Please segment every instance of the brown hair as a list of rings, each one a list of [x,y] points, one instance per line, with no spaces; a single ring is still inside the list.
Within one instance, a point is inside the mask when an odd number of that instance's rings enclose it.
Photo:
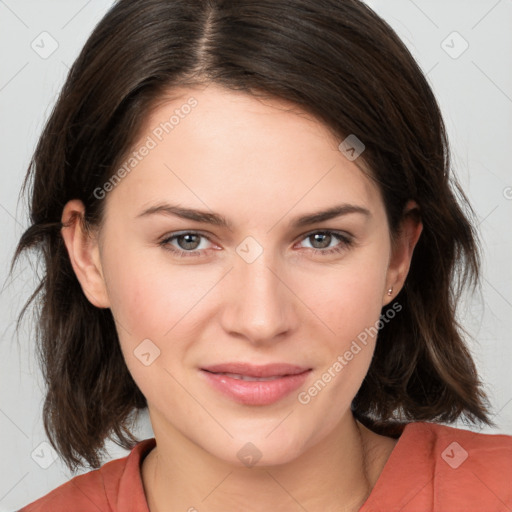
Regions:
[[[407,281],[396,299],[403,308],[398,317],[382,326],[369,371],[351,406],[355,417],[378,432],[392,434],[397,421],[454,422],[458,417],[493,425],[488,416],[488,401],[454,315],[463,286],[478,283],[479,252],[466,198],[451,173],[447,136],[438,104],[420,68],[392,28],[361,1],[349,0],[118,0],[98,24],[71,69],[32,158],[22,191],[31,179],[30,226],[21,237],[10,269],[24,250],[37,247],[44,260],[45,274],[19,316],[18,325],[30,303],[40,294],[37,331],[38,346],[47,389],[43,415],[48,438],[71,468],[87,463],[98,468],[107,437],[129,449],[136,440],[130,431],[133,414],[148,404],[125,366],[110,309],[97,309],[86,298],[72,268],[61,234],[63,205],[76,197],[86,205],[85,225],[96,226],[101,222],[104,204],[93,192],[111,177],[136,140],[137,135],[151,108],[174,88],[215,83],[233,90],[290,101],[325,124],[340,140],[353,133],[367,147],[360,157],[381,189],[392,235],[397,232],[406,200],[413,199],[418,203],[424,228],[413,257]]]

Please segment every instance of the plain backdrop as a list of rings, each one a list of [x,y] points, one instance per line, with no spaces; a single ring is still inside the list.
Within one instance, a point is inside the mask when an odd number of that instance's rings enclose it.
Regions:
[[[481,292],[465,298],[459,309],[460,321],[470,333],[469,345],[492,402],[497,429],[470,427],[458,423],[453,425],[480,432],[512,434],[512,227],[512,176],[510,156],[512,135],[512,0],[374,0],[368,2],[399,34],[421,66],[437,97],[447,125],[452,151],[454,169],[477,214],[482,242],[485,251]],[[25,321],[17,337],[14,330],[16,318],[34,287],[37,262],[23,259],[9,281],[7,275],[16,242],[28,224],[26,203],[18,200],[21,184],[38,137],[55,101],[69,68],[95,25],[111,5],[112,0],[0,0],[0,227],[1,231],[0,252],[0,441],[1,445],[0,492],[0,512],[12,511],[43,495],[72,476],[47,444],[41,420],[43,389],[41,376],[34,353],[34,329],[29,320]],[[152,437],[147,417],[139,423],[139,438]],[[109,444],[111,458],[123,457],[127,452]]]

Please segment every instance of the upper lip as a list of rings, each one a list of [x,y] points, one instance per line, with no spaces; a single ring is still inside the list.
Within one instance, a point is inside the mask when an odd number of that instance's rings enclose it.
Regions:
[[[228,373],[253,377],[266,377],[290,375],[294,375],[302,373],[309,370],[309,368],[283,363],[275,363],[263,365],[254,365],[249,363],[239,362],[231,362],[200,368],[203,370],[214,373]]]

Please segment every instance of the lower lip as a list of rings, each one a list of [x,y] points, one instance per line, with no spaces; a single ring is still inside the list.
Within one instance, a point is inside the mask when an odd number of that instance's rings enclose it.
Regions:
[[[303,385],[309,374],[310,369],[300,374],[284,376],[277,379],[265,381],[246,381],[230,377],[225,375],[212,373],[204,370],[200,370],[206,377],[208,381],[213,387],[239,403],[247,405],[268,405],[274,403],[283,398],[298,388]]]

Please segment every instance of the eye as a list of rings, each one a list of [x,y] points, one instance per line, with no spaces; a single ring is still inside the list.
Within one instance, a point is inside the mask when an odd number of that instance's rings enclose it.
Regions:
[[[188,231],[186,232],[176,233],[166,238],[159,243],[164,249],[169,251],[180,257],[197,256],[201,256],[203,251],[207,249],[204,247],[200,247],[201,243],[200,244],[201,239],[209,240],[206,236],[195,232]],[[175,241],[178,247],[170,244]]]
[[[352,238],[348,234],[330,230],[324,230],[308,233],[301,240],[312,240],[313,247],[309,248],[316,254],[325,255],[342,252],[351,246],[353,242]],[[333,241],[338,243],[332,246]]]
[[[204,256],[204,252],[208,250],[208,247],[201,247],[201,239],[210,241],[208,237],[200,233],[191,231],[184,231],[186,232],[174,233],[159,242],[160,246],[179,257],[193,257]],[[353,242],[351,237],[347,234],[330,230],[323,230],[308,233],[301,238],[301,241],[308,240],[312,240],[313,247],[304,247],[315,254],[324,255],[339,253],[349,248]],[[334,246],[331,245],[334,241]]]

